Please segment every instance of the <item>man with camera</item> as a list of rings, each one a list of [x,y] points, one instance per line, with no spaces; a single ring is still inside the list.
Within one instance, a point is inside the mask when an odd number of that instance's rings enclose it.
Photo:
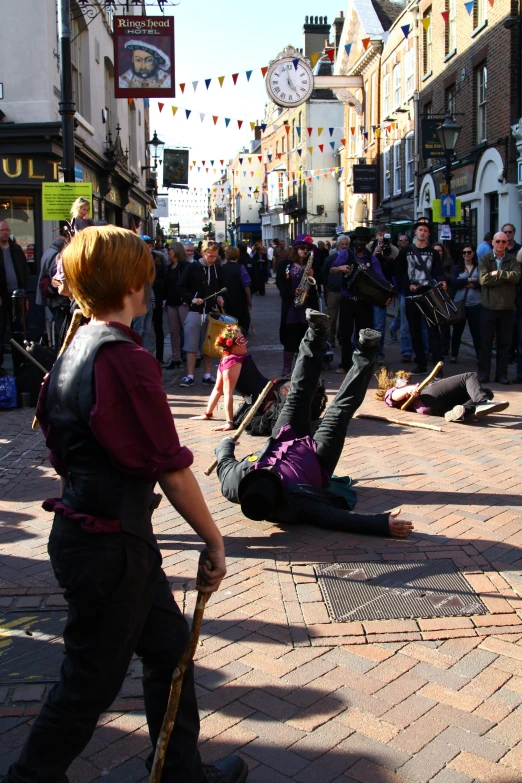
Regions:
[[[379,260],[384,277],[391,283],[394,272],[394,261],[398,254],[398,248],[391,243],[391,235],[389,228],[386,224],[379,224],[376,229],[376,235],[375,240],[367,244],[366,248]],[[385,363],[384,350],[384,344],[386,328],[387,308],[383,307],[373,306],[374,324],[374,329],[380,332],[382,336],[376,359],[378,365],[382,365]]]

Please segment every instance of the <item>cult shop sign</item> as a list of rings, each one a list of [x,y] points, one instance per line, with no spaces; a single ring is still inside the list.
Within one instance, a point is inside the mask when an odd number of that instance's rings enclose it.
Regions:
[[[71,220],[71,208],[72,204],[78,197],[82,197],[90,201],[92,214],[92,183],[88,182],[64,183],[43,183],[42,184],[42,194],[43,220],[62,221]]]

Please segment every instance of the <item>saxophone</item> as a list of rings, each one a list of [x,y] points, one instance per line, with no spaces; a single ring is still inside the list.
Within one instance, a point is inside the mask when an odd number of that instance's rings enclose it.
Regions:
[[[316,286],[316,279],[310,274],[312,268],[314,257],[313,251],[311,251],[304,269],[300,283],[298,287],[300,290],[300,294],[294,298],[294,306],[297,308],[303,307],[309,294],[309,291],[312,286]]]

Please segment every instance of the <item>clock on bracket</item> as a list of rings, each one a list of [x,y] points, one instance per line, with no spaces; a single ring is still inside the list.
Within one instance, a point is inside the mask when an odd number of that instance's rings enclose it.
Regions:
[[[314,78],[310,62],[297,50],[292,47],[286,47],[270,65],[266,75],[266,89],[271,100],[276,104],[282,107],[292,108],[300,105],[309,100],[314,88]]]

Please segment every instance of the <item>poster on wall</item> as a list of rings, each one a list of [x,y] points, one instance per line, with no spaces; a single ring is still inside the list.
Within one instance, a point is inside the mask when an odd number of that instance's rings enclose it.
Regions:
[[[91,215],[92,213],[92,183],[88,182],[64,183],[62,182],[56,183],[42,182],[42,196],[43,220],[60,221],[72,220],[71,207],[73,203],[77,198],[82,197],[88,200],[91,204]]]
[[[115,98],[175,98],[174,47],[174,17],[157,16],[114,16],[114,25]]]
[[[188,149],[165,149],[163,155],[163,187],[168,188],[188,188],[189,159],[189,153]]]

